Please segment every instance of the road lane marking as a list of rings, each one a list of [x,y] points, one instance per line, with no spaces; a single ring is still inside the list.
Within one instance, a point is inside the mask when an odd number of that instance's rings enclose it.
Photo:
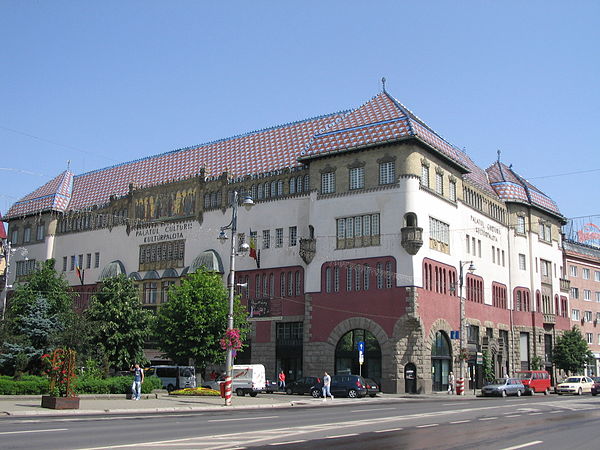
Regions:
[[[390,429],[380,430],[376,430],[375,433],[380,433],[389,432],[400,431],[404,429],[402,428],[392,428]]]
[[[480,418],[479,421],[484,421],[495,420],[499,418],[497,417],[489,417],[487,418]]]
[[[563,411],[557,410],[555,411],[551,411],[548,413],[552,414],[563,413]]]
[[[353,433],[349,434],[339,435],[329,436],[325,438],[327,439],[333,439],[349,437],[358,436],[358,434],[356,433]]]
[[[307,440],[297,440],[293,441],[290,441],[280,442],[268,444],[269,446],[273,446],[286,445],[302,443],[307,442]]]
[[[416,426],[416,428],[421,428],[434,427],[440,425],[436,423],[432,424],[420,425]]]
[[[68,431],[68,429],[64,428],[60,428],[62,429],[55,429],[35,430],[14,431],[4,432],[0,432],[0,435],[21,434],[28,433],[53,432],[62,431]]]
[[[541,415],[545,413],[540,412],[534,412],[536,413],[531,413],[528,415]]]
[[[279,416],[267,416],[263,417],[255,417],[243,418],[239,418],[221,419],[207,420],[207,422],[219,422],[234,421],[255,420],[271,419],[275,418],[279,418]]]
[[[509,418],[519,417],[522,415],[520,414],[513,414],[511,415],[507,415],[504,417]]]
[[[471,421],[469,420],[460,420],[458,421],[451,421],[450,424],[458,424],[467,423]]]
[[[350,412],[354,413],[355,412],[363,412],[380,411],[391,410],[395,410],[398,408],[391,407],[389,408],[383,408],[367,409],[351,410]]]
[[[529,447],[535,445],[541,444],[544,442],[542,441],[531,441],[531,442],[515,446],[503,448],[502,450],[514,450]]]

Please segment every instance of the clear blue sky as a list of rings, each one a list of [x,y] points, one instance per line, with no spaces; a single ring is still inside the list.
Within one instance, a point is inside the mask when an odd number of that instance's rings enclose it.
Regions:
[[[502,159],[554,199],[566,217],[600,215],[597,182],[600,172],[599,129],[600,1],[437,1],[419,2],[397,1],[229,1],[225,2],[125,0],[82,1],[0,0],[0,144],[2,149],[0,211],[5,213],[11,204],[66,169],[68,160],[76,174],[147,156],[292,121],[358,106],[380,91],[380,78],[386,76],[388,91],[452,143],[463,149],[483,168],[495,161],[500,148]]]

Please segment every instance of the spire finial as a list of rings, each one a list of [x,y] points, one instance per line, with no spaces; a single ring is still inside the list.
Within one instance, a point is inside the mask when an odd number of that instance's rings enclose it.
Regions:
[[[67,163],[67,171],[71,170],[70,169],[71,160],[68,160]]]
[[[500,162],[501,151],[499,148],[497,151],[497,161]]]
[[[386,88],[385,84],[386,82],[386,78],[384,77],[383,76],[381,80],[382,84],[382,88],[383,92],[386,92]]]

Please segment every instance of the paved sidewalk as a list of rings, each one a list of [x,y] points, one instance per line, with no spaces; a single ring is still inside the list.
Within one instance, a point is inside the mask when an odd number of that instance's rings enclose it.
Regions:
[[[0,396],[0,421],[4,417],[45,416],[63,416],[101,414],[112,414],[172,412],[209,411],[225,410],[224,400],[219,397],[194,397],[172,396],[165,394],[145,394],[141,400],[137,401],[126,399],[124,395],[80,395],[80,410],[54,410],[41,407],[41,396]],[[276,395],[259,395],[253,398],[248,396],[242,397],[234,396],[232,400],[232,406],[226,409],[248,409],[271,408],[298,406],[315,406],[332,405],[350,402],[412,401],[427,400],[454,400],[458,401],[475,398],[472,393],[462,397],[443,393],[423,395],[391,394],[380,394],[375,398],[353,399],[336,398],[332,401],[324,402],[320,399],[314,399],[309,396],[289,395],[282,394]]]

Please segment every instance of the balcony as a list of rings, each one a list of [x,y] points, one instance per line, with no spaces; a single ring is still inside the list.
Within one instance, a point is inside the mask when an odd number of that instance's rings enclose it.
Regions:
[[[419,227],[409,226],[401,228],[401,244],[406,251],[411,255],[415,256],[421,247],[422,247],[423,243],[422,235],[423,229]]]
[[[310,264],[314,257],[316,253],[316,238],[300,238],[299,243],[299,254],[300,256],[306,264]]]
[[[570,280],[566,279],[560,278],[560,291],[565,293],[569,293],[570,291]]]
[[[260,298],[258,299],[248,299],[248,310],[250,319],[257,319],[271,317],[278,317],[282,315],[282,303],[281,299]]]
[[[543,314],[543,323],[546,324],[555,324],[556,322],[556,316],[553,314]]]

